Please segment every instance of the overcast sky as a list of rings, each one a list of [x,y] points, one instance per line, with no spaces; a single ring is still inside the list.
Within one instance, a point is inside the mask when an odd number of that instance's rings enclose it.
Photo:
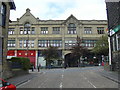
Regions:
[[[11,12],[10,19],[14,21],[18,18],[19,18],[25,13],[27,8],[28,8],[32,11],[31,12],[36,18],[39,17],[39,19],[44,20],[50,20],[48,19],[57,20],[63,20],[67,19],[72,13],[77,19],[82,20],[94,20],[92,19],[99,20],[105,20],[107,19],[106,10],[105,0],[14,0],[16,6],[16,10],[11,10]]]

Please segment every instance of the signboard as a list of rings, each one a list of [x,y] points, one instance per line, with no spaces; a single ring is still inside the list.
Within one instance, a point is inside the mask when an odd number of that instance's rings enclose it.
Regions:
[[[119,25],[115,28],[110,30],[110,36],[111,36],[120,30],[120,25]]]

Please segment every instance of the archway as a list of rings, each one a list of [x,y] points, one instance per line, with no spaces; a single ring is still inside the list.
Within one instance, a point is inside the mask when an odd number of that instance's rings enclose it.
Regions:
[[[73,56],[71,53],[69,53],[65,55],[65,66],[68,67],[77,67],[78,66],[78,62]]]

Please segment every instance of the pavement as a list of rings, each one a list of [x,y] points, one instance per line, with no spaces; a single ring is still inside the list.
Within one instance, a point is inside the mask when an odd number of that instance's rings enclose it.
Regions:
[[[99,74],[111,80],[120,84],[120,72],[114,71],[110,71],[102,69],[102,70],[98,72]]]
[[[15,86],[19,86],[19,85],[28,81],[34,78],[34,77],[38,77],[36,76],[38,75],[33,73],[41,73],[43,72],[37,72],[39,71],[35,70],[33,72],[30,70],[29,69],[29,74],[23,75],[21,76],[13,77],[7,80],[8,82],[15,85]]]
[[[34,79],[32,78],[37,77],[38,72],[40,75],[41,72],[41,74],[44,72],[40,71],[39,73],[37,70],[34,70],[32,73],[31,69],[29,72],[30,73],[22,76],[20,76],[11,78],[7,80],[8,82],[13,84],[17,86],[19,86],[19,85],[28,81],[31,79]],[[103,69],[99,70],[101,71],[98,71],[99,74],[111,80],[120,84],[120,80],[119,76],[120,76],[118,73],[119,72],[107,71]],[[35,73],[36,73],[36,74],[35,75]]]

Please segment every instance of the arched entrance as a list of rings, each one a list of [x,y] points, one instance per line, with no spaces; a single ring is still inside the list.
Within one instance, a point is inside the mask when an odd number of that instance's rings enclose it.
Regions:
[[[64,63],[66,67],[77,67],[78,66],[78,62],[73,56],[71,53],[69,53],[65,55],[65,63]]]

